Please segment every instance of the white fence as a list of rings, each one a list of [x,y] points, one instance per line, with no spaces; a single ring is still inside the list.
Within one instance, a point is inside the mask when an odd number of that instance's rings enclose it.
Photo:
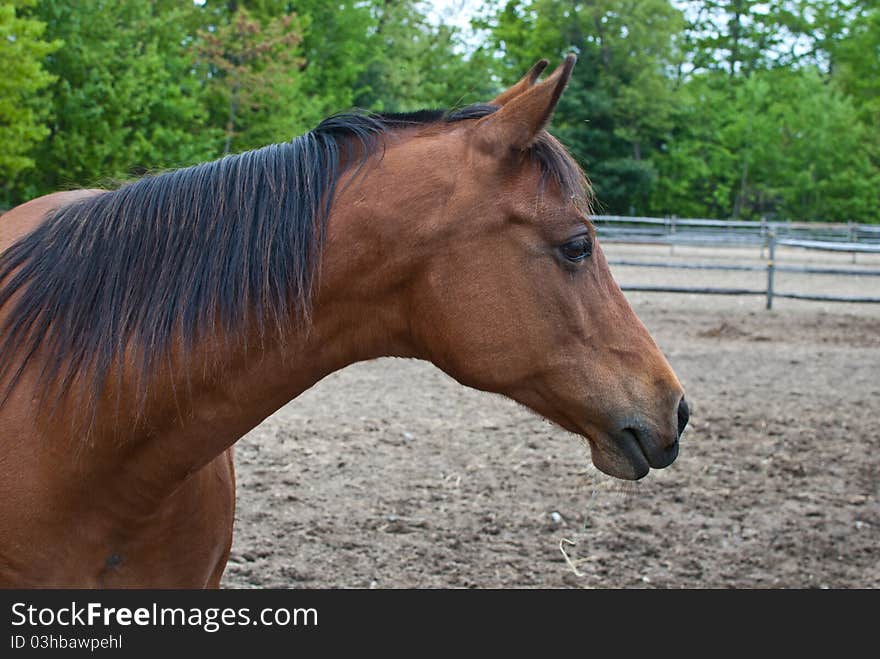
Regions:
[[[692,287],[641,285],[624,285],[622,290],[637,291],[727,295],[760,295],[766,297],[766,308],[771,310],[774,298],[857,303],[880,303],[879,296],[840,296],[802,292],[776,291],[774,284],[775,272],[792,272],[809,274],[878,277],[880,269],[814,267],[780,264],[776,262],[776,248],[781,245],[803,249],[850,253],[854,264],[858,253],[880,254],[880,226],[872,225],[779,222],[610,216],[601,215],[592,217],[602,242],[669,245],[672,254],[676,245],[726,247],[758,246],[764,265],[745,265],[654,261],[610,260],[610,264],[633,267],[766,272],[766,287],[759,289],[747,288]]]

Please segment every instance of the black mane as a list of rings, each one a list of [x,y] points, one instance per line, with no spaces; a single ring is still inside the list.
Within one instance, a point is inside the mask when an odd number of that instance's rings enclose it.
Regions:
[[[381,135],[410,126],[475,119],[495,112],[496,106],[474,105],[451,112],[433,109],[407,114],[350,113],[331,116],[312,131],[291,141],[146,178],[54,210],[39,226],[0,255],[0,306],[13,304],[0,330],[0,382],[9,377],[5,391],[0,391],[0,404],[8,397],[32,357],[40,350],[46,358],[38,382],[41,391],[65,392],[78,380],[92,411],[112,365],[128,349],[134,347],[142,374],[151,374],[178,339],[187,353],[201,336],[221,328],[225,336],[243,339],[249,327],[257,326],[262,336],[284,332],[284,321],[294,310],[302,322],[308,322],[311,294],[320,259],[326,224],[339,178],[352,162],[363,164],[382,145]],[[544,172],[572,196],[586,193],[583,174],[561,145],[544,132],[530,150]]]

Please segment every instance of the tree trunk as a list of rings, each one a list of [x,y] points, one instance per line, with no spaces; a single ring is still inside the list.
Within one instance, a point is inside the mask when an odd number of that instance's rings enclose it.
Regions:
[[[743,160],[740,184],[740,190],[736,196],[732,215],[734,219],[738,219],[741,213],[744,202],[746,192],[748,169],[748,163],[745,159]]]
[[[235,131],[235,125],[240,99],[239,86],[236,82],[231,91],[229,111],[225,133],[225,141],[223,155],[228,155],[231,150],[231,144]]]
[[[733,9],[734,15],[730,22],[730,37],[731,43],[730,48],[731,52],[729,66],[729,75],[732,79],[736,73],[736,65],[740,58],[740,46],[742,9],[740,0],[735,0],[733,4]]]

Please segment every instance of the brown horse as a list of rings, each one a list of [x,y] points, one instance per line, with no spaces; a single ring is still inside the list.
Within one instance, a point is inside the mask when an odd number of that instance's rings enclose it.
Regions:
[[[51,194],[15,208],[0,220],[0,586],[217,587],[231,548],[235,494],[231,446],[247,431],[323,377],[354,362],[387,356],[427,359],[467,386],[504,394],[588,440],[596,467],[619,478],[636,479],[673,462],[688,414],[680,382],[614,282],[588,219],[588,187],[584,176],[562,146],[544,130],[575,64],[571,55],[541,83],[542,60],[519,83],[486,105],[402,115],[336,115],[294,141],[139,180],[110,192],[91,190]]]

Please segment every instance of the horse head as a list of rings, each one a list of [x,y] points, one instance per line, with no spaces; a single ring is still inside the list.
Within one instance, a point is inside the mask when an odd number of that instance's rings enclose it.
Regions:
[[[391,282],[405,309],[400,311],[414,356],[426,358],[465,385],[512,398],[589,442],[594,464],[606,474],[633,480],[673,463],[689,413],[683,389],[671,366],[616,284],[590,221],[589,183],[573,159],[545,129],[570,76],[576,58],[571,55],[544,81],[537,80],[547,62],[540,61],[521,81],[486,105],[471,106],[443,121],[405,127],[388,143],[363,184],[381,186],[382,192],[370,203],[358,185],[350,202],[370,205],[369,228],[358,228],[364,239],[378,241],[362,251],[381,255],[381,262],[360,269]]]

